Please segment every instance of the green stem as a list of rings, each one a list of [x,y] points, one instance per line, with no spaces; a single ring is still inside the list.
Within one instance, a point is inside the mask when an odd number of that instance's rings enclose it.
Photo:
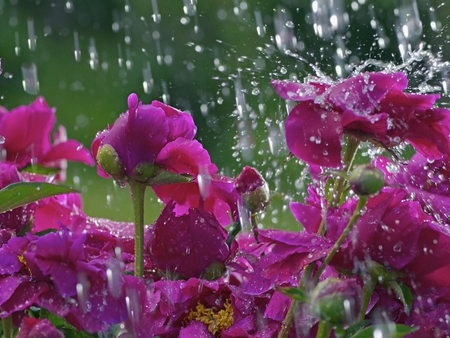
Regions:
[[[253,234],[254,234],[255,242],[259,244],[258,234],[257,231],[258,227],[258,223],[256,214],[252,214],[251,217],[251,222]]]
[[[349,222],[338,239],[333,246],[331,250],[315,275],[314,280],[314,284],[317,283],[320,276],[324,270],[328,265],[342,244],[348,236],[359,217],[362,209],[366,204],[369,196],[360,196],[358,203],[354,212]]]
[[[139,277],[143,277],[143,269],[144,265],[143,260],[144,236],[144,197],[145,193],[146,185],[135,181],[130,183],[131,191],[131,195],[134,208],[135,238],[135,269],[134,276]]]
[[[12,318],[13,317],[9,316],[5,318],[2,318],[2,322],[3,336],[5,338],[12,338],[13,336],[13,331]]]
[[[346,149],[343,158],[344,169],[346,170],[346,173],[349,173],[351,167],[358,149],[360,143],[361,142],[357,139],[350,136],[349,135]],[[346,179],[341,177],[338,177],[335,182],[333,189],[333,193],[331,195],[332,201],[331,199],[330,206],[335,207],[339,205],[339,204]]]
[[[321,320],[323,321],[320,321],[318,329],[316,336],[316,338],[329,338],[332,330],[332,325],[328,322]]]

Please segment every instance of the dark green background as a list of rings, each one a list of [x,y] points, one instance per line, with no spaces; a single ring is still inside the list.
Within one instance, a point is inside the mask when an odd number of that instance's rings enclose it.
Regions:
[[[127,108],[126,99],[134,91],[144,103],[163,99],[163,95],[169,95],[168,103],[192,114],[199,130],[197,136],[223,174],[234,175],[245,165],[254,165],[267,177],[273,191],[286,194],[286,198],[277,201],[263,220],[265,226],[296,228],[286,206],[288,200],[301,200],[305,185],[304,174],[296,159],[286,163],[287,151],[281,144],[270,151],[269,140],[280,143],[282,136],[273,136],[280,132],[287,113],[285,102],[274,95],[269,82],[271,78],[302,78],[314,73],[312,64],[333,78],[337,78],[336,65],[348,66],[342,75],[348,76],[351,64],[358,65],[369,58],[398,65],[402,63],[397,36],[399,23],[413,23],[414,15],[402,9],[416,6],[423,29],[421,36],[409,38],[411,50],[417,50],[421,44],[433,53],[410,66],[411,90],[416,92],[418,85],[422,90],[443,91],[442,82],[447,76],[449,53],[449,25],[450,5],[439,1],[342,1],[342,7],[348,15],[348,25],[340,26],[329,39],[318,36],[314,33],[311,1],[300,0],[268,1],[229,1],[198,0],[196,13],[192,16],[184,14],[183,7],[189,0],[157,0],[161,21],[155,24],[151,0],[129,1],[50,1],[0,0],[0,55],[4,72],[0,77],[0,104],[9,109],[32,102],[37,97],[23,91],[21,65],[31,62],[36,65],[40,88],[38,94],[45,97],[49,105],[57,109],[57,123],[66,126],[69,137],[80,141],[88,148],[98,130],[102,130]],[[70,163],[68,183],[82,190],[86,214],[118,220],[131,220],[131,207],[128,190],[119,189],[110,181],[96,177],[96,169]],[[291,28],[298,43],[292,48],[305,62],[284,54],[276,44],[275,22]],[[146,221],[153,222],[162,206],[148,192]],[[151,93],[144,93],[142,70],[148,63],[151,67],[153,86]],[[33,22],[36,39],[35,51],[28,48],[27,22]],[[97,69],[91,70],[89,49],[92,39],[99,57]],[[248,136],[252,150],[234,149],[241,133]],[[236,87],[241,101],[245,98],[244,118],[239,118],[236,109]],[[81,58],[77,63],[74,55],[74,31],[79,35]],[[257,19],[260,12],[265,34],[257,34]],[[387,47],[381,49],[377,40],[383,36],[389,39]],[[340,43],[346,47],[346,54],[340,59],[337,52]],[[124,61],[119,66],[119,44]],[[381,70],[384,67],[368,66],[368,70]],[[449,102],[445,97],[440,104],[445,105]],[[235,84],[241,81],[242,90]]]

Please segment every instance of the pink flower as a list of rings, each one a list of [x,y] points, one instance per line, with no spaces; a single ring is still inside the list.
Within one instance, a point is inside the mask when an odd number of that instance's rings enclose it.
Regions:
[[[224,262],[229,258],[230,250],[227,244],[227,232],[217,221],[213,216],[199,209],[189,209],[189,214],[177,217],[173,211],[174,207],[172,203],[167,205],[156,222],[151,232],[149,243],[150,253],[150,257],[155,267],[163,273],[179,275],[185,278],[205,276],[210,268],[217,264],[217,268],[222,267],[222,274],[225,269]]]
[[[344,133],[362,140],[366,140],[389,147],[397,145],[407,139],[420,153],[430,159],[437,159],[449,153],[450,115],[448,109],[432,108],[439,95],[418,95],[403,92],[407,85],[406,74],[400,73],[363,73],[336,83],[326,83],[320,80],[315,80],[308,83],[298,83],[276,80],[271,81],[275,90],[282,98],[302,102],[292,109],[286,121],[286,139],[289,150],[295,155],[309,164],[338,168],[341,164],[341,140]]]
[[[20,169],[30,165],[39,164],[43,166],[52,168],[65,169],[66,164],[66,160],[75,161],[93,165],[93,162],[88,151],[78,142],[74,140],[67,140],[66,132],[64,127],[60,126],[57,133],[53,135],[55,144],[51,144],[50,137],[55,121],[55,109],[49,108],[43,97],[38,97],[30,106],[20,106],[10,111],[0,106],[0,135],[4,137],[4,142],[1,146],[6,152],[5,162],[17,165]]]
[[[186,174],[197,177],[199,167],[204,167],[209,174],[217,170],[216,166],[212,164],[208,153],[199,142],[193,139],[197,129],[191,116],[157,101],[144,105],[138,101],[137,94],[131,94],[128,98],[128,110],[120,116],[113,124],[103,131],[98,133],[91,146],[91,151],[98,164],[98,174],[103,177],[112,177],[121,181],[131,179],[151,185],[159,185],[173,182],[161,181],[158,176],[162,172],[169,172],[177,174]]]

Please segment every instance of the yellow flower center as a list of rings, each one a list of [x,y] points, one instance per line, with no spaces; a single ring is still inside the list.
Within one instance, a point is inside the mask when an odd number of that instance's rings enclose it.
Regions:
[[[224,305],[224,309],[218,310],[218,312],[216,308],[207,308],[202,304],[198,301],[196,308],[191,310],[190,311],[185,320],[187,324],[193,320],[199,321],[208,325],[208,330],[219,338],[221,331],[227,329],[233,325],[233,311],[229,300],[227,299]]]
[[[21,254],[17,256],[20,263],[22,263],[28,271],[30,275],[30,277],[32,277],[32,273],[28,266],[27,265],[26,261],[23,255],[24,254]]]

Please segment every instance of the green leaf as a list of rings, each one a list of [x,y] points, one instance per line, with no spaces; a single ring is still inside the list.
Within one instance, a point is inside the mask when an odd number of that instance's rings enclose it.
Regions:
[[[277,290],[283,294],[297,301],[305,302],[309,302],[309,298],[307,294],[303,291],[297,288],[293,287],[289,287],[281,288],[283,287],[278,287]]]
[[[52,196],[54,195],[70,193],[77,193],[79,192],[69,187],[42,182],[20,182],[11,184],[0,190],[0,213],[2,213],[13,209],[39,200],[43,198]]]
[[[46,167],[39,164],[34,164],[36,165],[30,165],[22,169],[21,168],[21,172],[35,173],[36,174],[45,175],[56,174],[60,172],[61,170],[60,168],[56,168]]]
[[[365,327],[371,323],[371,320],[363,320],[359,322],[352,325],[345,329],[345,337],[351,337],[356,333],[360,331]]]
[[[417,327],[412,327],[400,324],[393,324],[391,325],[376,325],[368,327],[356,333],[355,335],[351,336],[351,338],[372,338],[376,335],[373,334],[378,330],[389,333],[388,338],[400,338],[417,330]],[[385,336],[385,334],[382,335]]]

